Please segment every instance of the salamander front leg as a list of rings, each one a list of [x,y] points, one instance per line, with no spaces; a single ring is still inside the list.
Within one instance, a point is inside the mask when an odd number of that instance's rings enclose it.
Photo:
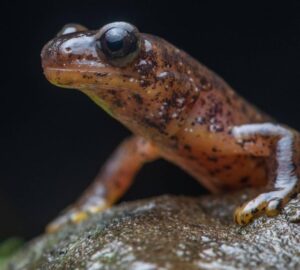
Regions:
[[[158,157],[158,153],[155,147],[151,143],[140,137],[131,137],[123,142],[113,154],[100,171],[92,184],[83,194],[75,204],[71,206],[60,216],[48,225],[46,229],[47,232],[53,232],[58,230],[64,225],[68,223],[77,223],[85,219],[92,214],[102,211],[110,206],[115,202],[124,194],[131,184],[136,174],[145,162],[152,161]]]
[[[274,146],[274,160],[270,162],[270,171],[272,176],[274,171],[275,173],[273,178],[269,180],[272,189],[267,192],[261,194],[252,200],[248,201],[240,207],[236,209],[234,216],[236,222],[241,225],[244,225],[250,222],[256,217],[264,213],[268,216],[276,216],[284,205],[294,196],[299,192],[299,170],[300,154],[298,148],[300,146],[299,141],[299,134],[279,125],[268,123],[263,123],[261,124],[252,124],[239,126],[232,129],[232,134],[239,143],[244,143],[249,140],[254,140],[259,137],[263,137],[272,146]]]

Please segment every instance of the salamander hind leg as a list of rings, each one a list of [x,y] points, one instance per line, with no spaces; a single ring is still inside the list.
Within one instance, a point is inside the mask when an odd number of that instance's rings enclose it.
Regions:
[[[67,208],[66,211],[48,225],[46,229],[47,232],[53,232],[58,230],[68,223],[79,223],[95,213],[100,212],[111,206],[114,203],[125,193],[133,181],[135,175],[145,162],[151,161],[159,157],[155,147],[151,143],[140,137],[131,137],[123,142],[113,154],[100,171],[91,185],[83,194],[76,203]]]
[[[244,225],[250,222],[256,217],[265,214],[270,217],[275,216],[279,213],[281,208],[293,197],[299,193],[300,186],[299,182],[300,162],[300,141],[299,134],[291,130],[276,124],[267,123],[253,124],[239,126],[232,129],[232,134],[240,144],[250,140],[254,141],[258,137],[264,138],[270,145],[273,149],[270,153],[274,153],[270,161],[270,177],[269,182],[270,186],[268,191],[259,195],[255,198],[245,203],[236,209],[234,216],[234,218],[237,224]]]

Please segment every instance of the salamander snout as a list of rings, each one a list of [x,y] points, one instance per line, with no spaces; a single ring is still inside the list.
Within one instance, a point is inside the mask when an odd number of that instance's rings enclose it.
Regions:
[[[96,41],[95,37],[96,33],[93,31],[88,31],[84,32],[79,32],[71,33],[59,36],[48,42],[44,47],[41,54],[43,68],[46,69],[50,68],[51,69],[76,69],[85,67],[92,66],[92,64],[100,64],[102,67],[104,64],[98,56],[95,45]]]
[[[71,24],[66,25],[58,34],[55,38],[46,44],[43,49],[41,55],[44,72],[49,81],[64,87],[78,86],[78,81],[74,81],[79,73],[94,73],[98,72],[107,73],[112,70],[116,71],[120,68],[126,67],[136,59],[140,49],[141,39],[138,30],[131,24],[123,22],[114,22],[106,25],[97,31],[90,31],[81,25]]]

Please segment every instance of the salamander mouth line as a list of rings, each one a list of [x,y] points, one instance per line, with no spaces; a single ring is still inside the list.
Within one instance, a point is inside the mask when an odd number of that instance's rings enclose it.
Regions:
[[[127,73],[127,74],[122,71],[118,72],[114,71],[112,73],[112,69],[108,69],[104,68],[101,67],[101,71],[98,69],[94,69],[78,70],[78,68],[63,68],[49,67],[45,67],[44,69],[44,73],[46,73],[49,71],[54,73],[54,72],[69,73],[85,74],[89,74],[89,73],[94,75],[97,77],[105,77],[114,76],[124,78],[126,78],[138,80],[140,79],[133,74],[131,74]]]
[[[127,74],[122,71],[118,72],[113,71],[106,69],[101,69],[101,71],[93,69],[83,70],[74,69],[70,68],[60,68],[46,67],[44,69],[44,73],[53,84],[63,88],[73,89],[77,89],[83,92],[90,92],[94,94],[97,93],[94,91],[109,90],[113,89],[124,90],[139,90],[140,78],[127,73]],[[97,80],[97,87],[88,86],[88,82],[80,84],[73,81],[70,75],[72,73],[77,76],[86,76],[88,81],[90,79]],[[127,80],[127,85],[125,86],[118,83],[110,82],[100,82],[106,78],[119,78],[119,80]],[[70,80],[63,83],[60,80],[63,78],[64,74],[68,74],[70,76]],[[92,77],[88,77],[93,75],[93,79]]]

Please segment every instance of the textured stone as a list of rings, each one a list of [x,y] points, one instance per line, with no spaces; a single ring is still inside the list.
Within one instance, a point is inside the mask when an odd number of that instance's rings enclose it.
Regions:
[[[205,196],[198,198],[192,198],[179,196],[165,196],[127,203],[112,208],[102,214],[98,214],[81,224],[68,226],[58,233],[41,236],[27,244],[24,248],[10,259],[5,269],[21,270],[26,269],[79,269],[98,270],[107,269],[118,270],[129,269],[133,270],[202,269],[300,269],[300,224],[292,223],[287,216],[293,216],[293,221],[300,217],[296,207],[300,205],[299,195],[277,218],[261,217],[246,227],[239,227],[233,223],[232,214],[235,207],[250,196],[254,196],[253,191],[243,192],[219,196]]]

